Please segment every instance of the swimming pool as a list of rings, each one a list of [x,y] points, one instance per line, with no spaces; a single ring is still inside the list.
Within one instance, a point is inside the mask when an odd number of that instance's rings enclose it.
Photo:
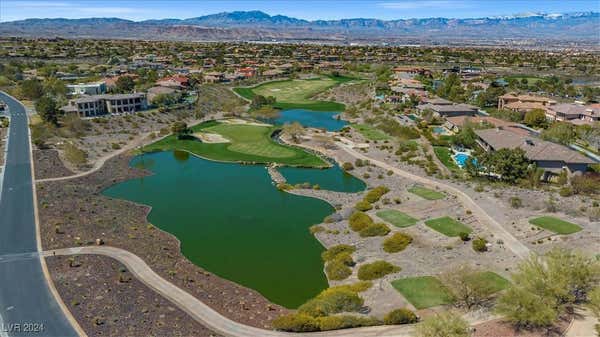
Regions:
[[[467,153],[464,153],[460,152],[452,156],[455,161],[460,168],[462,168],[465,166],[467,159],[472,157]],[[476,158],[472,158],[471,162],[476,165],[477,165],[477,161]]]

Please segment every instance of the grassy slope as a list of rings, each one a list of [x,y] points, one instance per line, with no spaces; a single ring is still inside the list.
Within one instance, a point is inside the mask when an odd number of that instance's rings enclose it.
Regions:
[[[430,200],[434,200],[443,199],[445,196],[445,194],[436,191],[421,187],[416,186],[409,189],[408,190],[409,192],[417,195],[425,199]]]
[[[458,165],[457,165],[451,157],[450,151],[448,148],[444,147],[435,146],[434,151],[439,160],[448,168],[453,171],[458,171],[459,169]]]
[[[232,141],[231,143],[209,144],[193,139],[178,140],[174,134],[145,147],[144,151],[184,150],[205,158],[219,161],[240,162],[270,163],[272,162],[294,166],[321,167],[329,166],[322,159],[301,149],[279,144],[270,139],[271,133],[277,129],[272,127],[245,125],[227,125],[212,121],[192,127],[193,132],[206,131],[221,134]]]
[[[440,217],[442,218],[431,219],[424,222],[429,227],[445,235],[450,237],[454,237],[459,236],[460,232],[471,233],[472,229],[465,225],[449,217]]]
[[[370,140],[376,141],[383,140],[387,140],[391,139],[391,137],[382,131],[375,128],[369,125],[365,124],[352,124],[353,129],[354,128],[365,137]]]
[[[377,216],[382,219],[397,227],[408,227],[416,224],[418,220],[402,212],[395,210],[383,210],[376,213]]]
[[[536,218],[528,220],[530,223],[535,225],[546,229],[559,234],[571,234],[580,231],[582,228],[576,224],[565,221],[554,217],[548,216],[544,216]]]
[[[430,276],[424,276],[422,277],[415,277],[400,279],[392,282],[392,286],[397,290],[412,304],[418,309],[422,309],[435,306],[452,303],[451,296],[445,287],[437,278]]]
[[[265,96],[275,96],[277,101],[274,105],[275,108],[284,109],[304,109],[318,111],[344,111],[345,105],[340,103],[328,101],[319,101],[311,100],[311,97],[332,87],[339,84],[354,80],[353,78],[341,76],[339,77],[328,77],[324,79],[300,80],[290,80],[272,81],[250,88],[238,87],[233,89],[236,93],[245,98],[251,100],[257,94]],[[272,89],[280,89],[280,91],[272,91]],[[296,86],[302,90],[295,90]]]

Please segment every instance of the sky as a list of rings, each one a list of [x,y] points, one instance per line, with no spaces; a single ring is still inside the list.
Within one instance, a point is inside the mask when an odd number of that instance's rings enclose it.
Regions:
[[[280,14],[307,20],[353,18],[374,18],[386,20],[395,19],[438,17],[457,18],[467,18],[509,15],[534,12],[551,13],[561,13],[583,11],[600,11],[600,0],[369,0],[255,0],[234,1],[218,0],[102,0],[0,0],[0,21],[11,21],[29,18],[76,18],[99,17],[116,17],[138,21],[149,19],[176,18],[189,18],[222,12],[237,11],[260,10],[272,15]]]

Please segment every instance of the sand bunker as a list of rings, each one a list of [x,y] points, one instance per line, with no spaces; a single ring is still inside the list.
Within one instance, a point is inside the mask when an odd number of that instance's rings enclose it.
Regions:
[[[227,124],[241,124],[259,126],[271,126],[270,124],[255,122],[242,119],[232,118],[230,119],[226,119],[219,122],[221,122]]]
[[[214,133],[210,133],[198,132],[193,135],[204,143],[228,143],[231,141],[226,138],[220,134]]]

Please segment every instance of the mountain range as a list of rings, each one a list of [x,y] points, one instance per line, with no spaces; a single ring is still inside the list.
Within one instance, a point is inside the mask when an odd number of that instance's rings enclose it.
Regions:
[[[341,43],[376,43],[380,42],[395,43],[431,43],[435,44],[508,40],[515,44],[530,43],[575,43],[600,44],[600,12],[586,12],[559,14],[547,14],[531,13],[511,16],[457,19],[449,18],[436,18],[385,20],[360,18],[352,19],[310,21],[281,15],[270,15],[260,11],[235,11],[184,19],[165,19],[134,21],[116,18],[52,19],[30,19],[0,23],[0,37],[29,37],[98,38],[197,41],[311,41]]]

